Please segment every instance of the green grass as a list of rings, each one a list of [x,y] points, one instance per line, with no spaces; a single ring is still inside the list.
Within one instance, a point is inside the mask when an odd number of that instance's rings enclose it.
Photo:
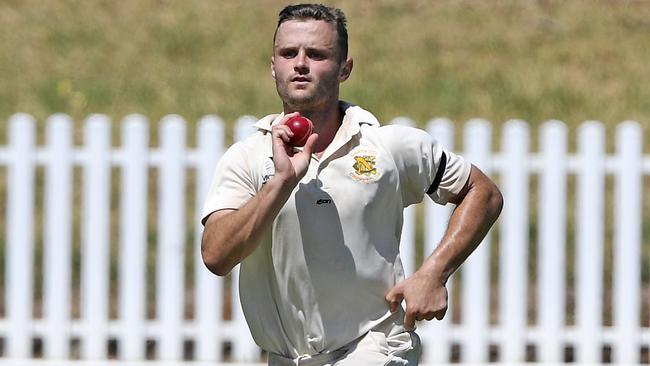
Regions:
[[[331,2],[342,7],[349,17],[350,51],[356,62],[352,77],[342,88],[342,97],[368,107],[385,121],[399,115],[411,116],[419,123],[440,115],[461,122],[478,115],[499,123],[511,118],[522,118],[536,124],[553,117],[575,124],[587,119],[598,119],[610,124],[633,118],[647,124],[650,114],[650,89],[642,87],[650,82],[650,70],[645,65],[650,56],[650,47],[646,46],[650,22],[650,4],[639,2],[496,1],[492,2],[447,1],[383,1]],[[206,114],[218,114],[229,122],[246,113],[259,116],[274,112],[280,107],[269,71],[271,37],[282,1],[254,1],[243,3],[198,0],[179,2],[142,1],[138,2],[10,1],[0,4],[0,78],[5,86],[0,89],[0,119],[19,111],[29,112],[41,120],[54,112],[65,112],[80,120],[91,113],[105,113],[117,120],[132,112],[142,113],[156,121],[167,113],[177,113],[193,121]]]

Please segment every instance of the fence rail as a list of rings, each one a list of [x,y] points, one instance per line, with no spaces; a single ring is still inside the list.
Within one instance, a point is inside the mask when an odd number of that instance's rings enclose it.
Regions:
[[[45,145],[36,144],[36,121],[27,114],[16,114],[9,119],[8,145],[0,148],[0,174],[6,175],[6,240],[4,244],[4,313],[0,315],[1,362],[28,362],[37,357],[47,360],[108,360],[175,362],[186,360],[197,362],[259,362],[263,356],[252,341],[238,302],[236,268],[229,279],[216,278],[203,267],[199,251],[199,212],[216,163],[227,146],[224,122],[214,115],[199,120],[195,147],[187,147],[187,125],[180,116],[168,115],[159,122],[159,146],[151,147],[148,121],[141,115],[130,115],[121,122],[121,146],[111,146],[111,121],[104,115],[92,115],[85,120],[82,147],[73,143],[73,121],[60,113],[47,119]],[[650,173],[650,156],[643,154],[643,130],[637,122],[625,121],[616,127],[615,153],[607,155],[605,125],[588,120],[577,129],[577,151],[569,152],[568,126],[559,121],[547,121],[538,129],[539,151],[531,151],[531,129],[525,121],[508,121],[503,127],[500,151],[492,152],[492,126],[487,120],[471,119],[457,132],[449,119],[433,119],[426,129],[447,147],[457,151],[499,181],[506,203],[497,227],[450,281],[450,312],[443,321],[420,324],[425,363],[444,363],[454,360],[468,363],[533,361],[558,364],[567,360],[583,363],[611,361],[618,363],[647,362],[650,338],[647,272],[648,213],[644,213],[644,180]],[[444,231],[451,209],[426,202],[406,209],[401,247],[406,273],[413,273],[417,259],[434,249]],[[235,140],[252,133],[253,117],[243,117],[235,124]],[[43,265],[42,290],[37,292],[35,268]],[[456,133],[462,132],[463,149],[453,147]],[[73,281],[75,265],[81,266],[79,284]],[[111,257],[117,251],[117,267],[111,270]],[[77,191],[81,193],[81,207],[74,206]],[[409,119],[399,118],[392,123],[413,124]],[[81,170],[81,183],[75,182],[75,170]],[[112,234],[111,223],[116,219],[118,230]],[[35,206],[40,191],[44,205]],[[153,301],[147,298],[149,290],[156,292]],[[73,314],[74,303],[79,303],[78,315]],[[78,246],[80,264],[74,264]],[[112,285],[111,271],[118,273]],[[78,225],[80,234],[77,240],[74,231]],[[156,221],[153,234],[149,222]],[[36,183],[42,174],[44,184]],[[42,251],[42,264],[36,261]],[[614,177],[610,188],[607,177]]]

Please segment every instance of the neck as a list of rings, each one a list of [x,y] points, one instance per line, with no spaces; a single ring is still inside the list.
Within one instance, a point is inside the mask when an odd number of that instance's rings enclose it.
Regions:
[[[321,153],[328,147],[333,140],[341,124],[342,118],[338,100],[333,100],[333,101],[316,110],[308,110],[297,108],[293,108],[287,105],[284,106],[284,110],[285,114],[297,111],[302,115],[310,119],[314,126],[314,132],[318,134],[318,139],[314,148],[314,153]]]

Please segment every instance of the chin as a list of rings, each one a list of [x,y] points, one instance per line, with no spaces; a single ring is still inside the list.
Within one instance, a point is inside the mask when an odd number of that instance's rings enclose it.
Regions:
[[[307,107],[316,104],[316,99],[312,96],[290,96],[284,100],[290,105],[300,107]]]

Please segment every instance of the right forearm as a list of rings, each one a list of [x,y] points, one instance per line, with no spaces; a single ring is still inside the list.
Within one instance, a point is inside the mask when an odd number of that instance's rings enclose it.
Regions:
[[[215,213],[207,219],[202,239],[201,250],[204,263],[213,273],[223,276],[255,250],[259,244],[262,236],[271,226],[273,221],[289,197],[295,184],[283,180],[278,177],[274,177],[265,184],[258,194],[240,208],[240,209],[223,214]]]
[[[297,113],[289,113],[284,116],[281,122],[272,127],[272,145],[275,174],[252,199],[237,210],[223,211],[218,211],[209,216],[206,222],[202,241],[201,250],[204,263],[213,273],[223,276],[230,272],[233,267],[242,261],[256,249],[263,234],[270,228],[273,221],[291,195],[293,190],[300,180],[306,173],[310,163],[312,151],[319,136],[315,133],[309,137],[302,150],[295,151],[288,143],[293,134],[285,124],[286,120],[297,115]]]

